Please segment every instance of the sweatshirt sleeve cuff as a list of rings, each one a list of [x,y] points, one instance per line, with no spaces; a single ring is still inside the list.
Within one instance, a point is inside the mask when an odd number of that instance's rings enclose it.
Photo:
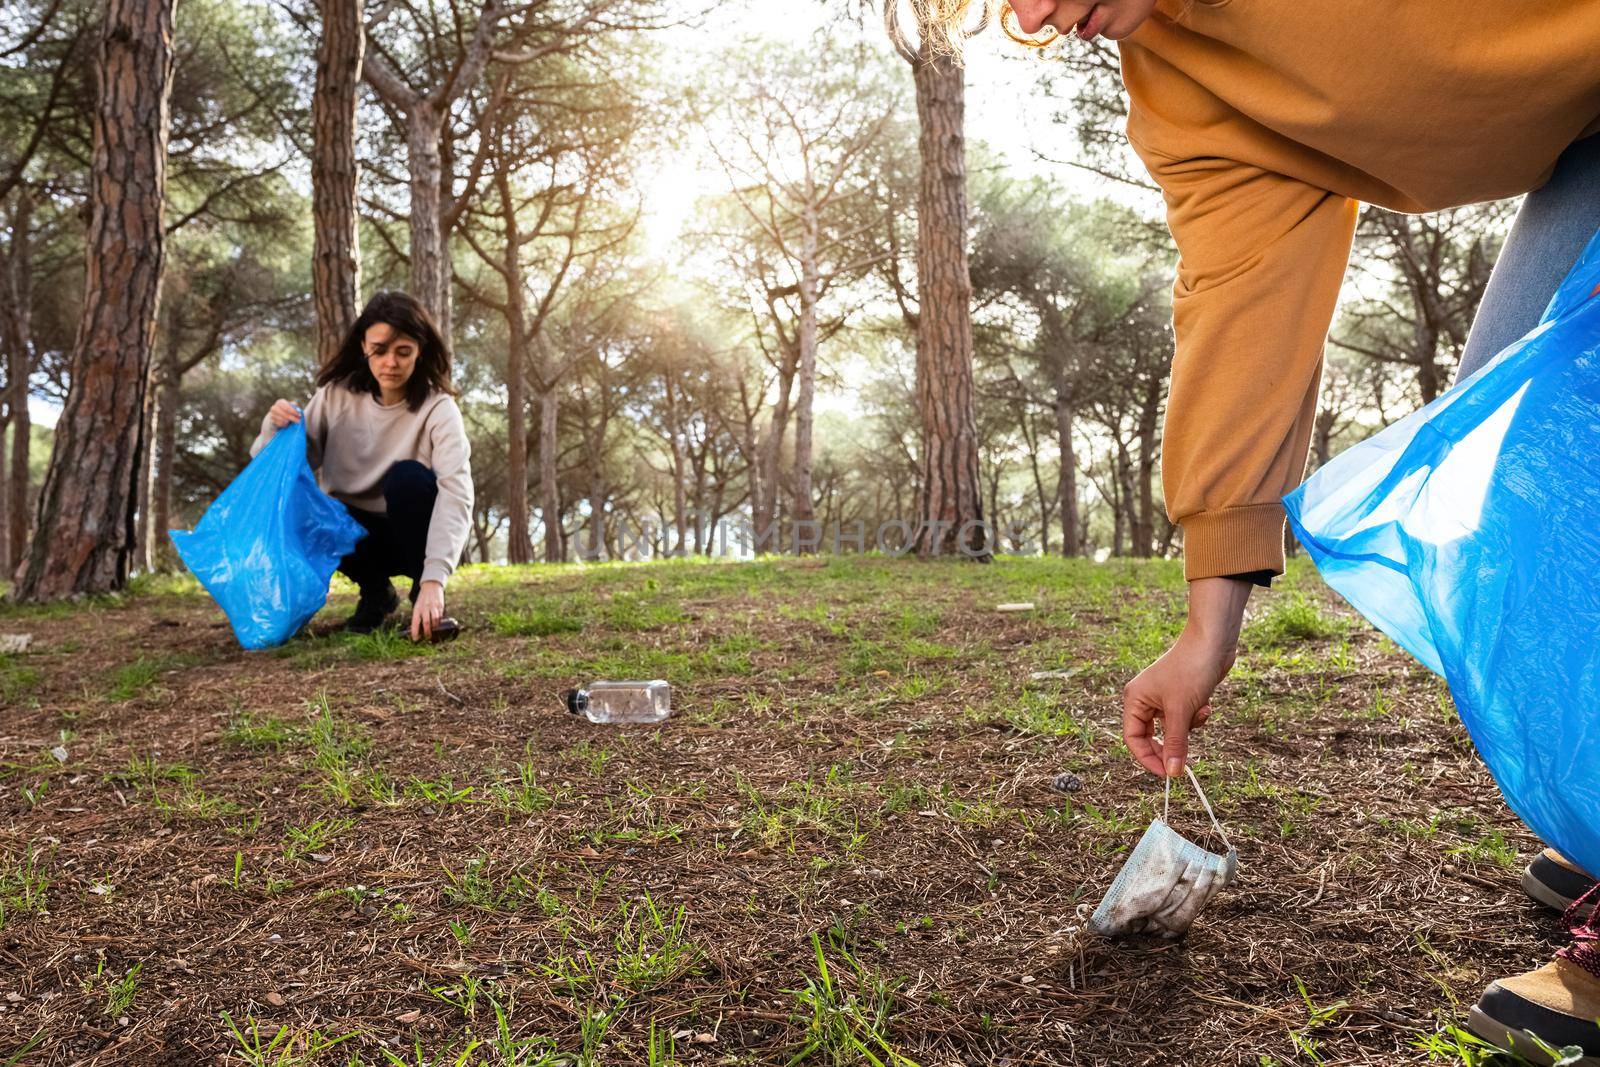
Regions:
[[[1284,533],[1285,511],[1281,503],[1271,503],[1195,513],[1180,520],[1184,535],[1185,579],[1189,580],[1264,571],[1277,575],[1284,572]]]
[[[427,559],[424,563],[420,578],[420,582],[437,581],[443,586],[447,585],[452,569],[447,562],[436,559]]]

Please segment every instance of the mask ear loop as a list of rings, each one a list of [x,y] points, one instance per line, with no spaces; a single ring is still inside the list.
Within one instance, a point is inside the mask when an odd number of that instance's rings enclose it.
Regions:
[[[1212,824],[1230,851],[1234,850],[1225,831],[1220,824],[1201,786],[1192,769],[1185,764],[1186,775],[1193,786],[1202,805]],[[1167,823],[1170,800],[1171,776],[1164,776],[1164,793],[1162,821]]]

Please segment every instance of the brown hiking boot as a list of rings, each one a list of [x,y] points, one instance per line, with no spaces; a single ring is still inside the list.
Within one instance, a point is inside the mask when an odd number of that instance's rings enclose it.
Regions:
[[[1537,902],[1559,912],[1564,912],[1596,886],[1596,880],[1554,849],[1546,848],[1523,872],[1521,884],[1527,895]],[[1592,915],[1593,904],[1588,909]]]
[[[1599,885],[1572,903],[1562,917],[1572,936],[1572,943],[1558,951],[1556,960],[1540,969],[1493,982],[1469,1013],[1469,1027],[1485,1040],[1538,1064],[1561,1063],[1575,1067],[1600,1067],[1600,929],[1595,926],[1593,902],[1600,893]],[[1562,1058],[1564,1050],[1579,1049],[1579,1059]]]

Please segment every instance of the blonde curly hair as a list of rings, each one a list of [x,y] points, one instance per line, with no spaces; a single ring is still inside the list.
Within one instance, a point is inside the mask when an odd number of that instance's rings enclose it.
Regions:
[[[971,31],[970,21],[975,7],[980,15],[976,25],[985,25],[998,5],[998,0],[912,0],[912,8],[932,50],[936,53],[960,58],[965,39]],[[892,4],[896,0],[885,0]]]

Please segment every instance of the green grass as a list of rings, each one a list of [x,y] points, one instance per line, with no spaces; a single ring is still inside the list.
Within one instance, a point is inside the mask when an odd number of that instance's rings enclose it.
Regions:
[[[0,856],[0,930],[8,923],[30,915],[37,915],[46,911],[46,892],[51,882],[43,870],[44,863],[39,853],[31,843],[17,856]]]
[[[531,879],[518,868],[506,869],[483,855],[467,860],[460,871],[445,870],[447,885],[444,891],[445,900],[456,905],[496,912],[515,912],[532,903],[544,905],[551,899],[542,888],[542,877],[536,873]]]
[[[298,726],[272,714],[245,711],[234,717],[224,729],[220,738],[224,744],[255,750],[278,750],[289,745],[298,743],[304,738],[304,731]]]
[[[1345,620],[1328,615],[1313,601],[1301,593],[1295,592],[1273,599],[1269,608],[1251,622],[1242,635],[1244,644],[1253,649],[1280,649],[1341,634],[1350,628]]]
[[[541,599],[532,604],[516,610],[497,612],[489,615],[490,628],[497,634],[503,636],[550,636],[563,633],[576,633],[584,630],[584,621],[569,610],[564,610],[549,600]]]
[[[26,665],[17,654],[0,654],[0,704],[19,704],[33,697],[41,683],[41,675],[37,669]]]
[[[793,993],[798,1020],[804,1028],[804,1037],[787,1062],[791,1064],[870,1064],[876,1067],[918,1067],[917,1063],[896,1050],[890,1031],[894,1007],[893,984],[881,979],[842,946],[832,948],[845,973],[853,977],[853,990],[837,980],[825,954],[819,935],[811,934],[816,968]]]

